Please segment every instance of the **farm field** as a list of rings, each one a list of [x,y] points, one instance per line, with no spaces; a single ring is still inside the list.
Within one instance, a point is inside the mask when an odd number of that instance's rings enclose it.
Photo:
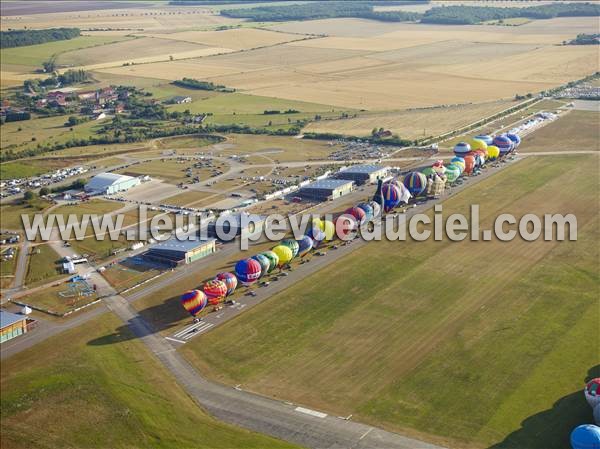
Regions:
[[[224,383],[241,384],[242,388],[345,416],[352,414],[357,420],[418,436],[453,447],[536,448],[564,448],[574,425],[591,420],[591,412],[580,391],[587,377],[599,376],[596,355],[580,342],[599,335],[596,323],[598,268],[598,209],[596,199],[596,156],[557,156],[545,158],[528,158],[443,202],[444,216],[468,210],[470,204],[480,204],[482,229],[490,228],[496,214],[509,212],[518,217],[526,213],[574,213],[578,221],[578,242],[511,241],[464,242],[373,242],[187,345],[182,350],[202,372]],[[516,195],[496,195],[498,191],[510,191]],[[323,288],[335,278],[335,288]]]
[[[355,118],[332,120],[324,120],[309,124],[304,130],[308,132],[331,133],[365,136],[370,135],[373,129],[382,127],[405,139],[416,139],[439,135],[470,124],[501,111],[517,105],[516,101],[507,100],[476,104],[472,104],[426,109],[419,109],[381,113],[361,114]]]
[[[22,229],[22,221],[21,214],[28,214],[32,220],[33,214],[40,212],[50,206],[50,203],[41,199],[36,200],[36,201],[28,203],[23,203],[16,201],[0,205],[0,228],[4,230],[18,230]]]
[[[108,214],[122,208],[124,205],[118,202],[95,199],[84,202],[75,202],[72,204],[68,204],[62,205],[52,210],[52,214],[65,216],[65,221],[69,215],[73,214],[80,220],[84,213],[85,214],[96,215],[101,216],[105,214]]]
[[[580,111],[574,110],[550,124],[532,134],[523,142],[522,151],[527,152],[552,151],[575,151],[579,150],[596,151],[600,151],[600,113],[589,111]],[[569,139],[563,139],[563,136],[569,136]]]
[[[291,446],[276,440],[220,423],[206,415],[178,385],[168,372],[134,336],[110,313],[85,325],[65,332],[2,362],[3,366],[1,378],[3,445],[13,448],[76,447],[197,448],[265,447],[280,448]]]
[[[59,263],[60,258],[50,245],[46,244],[42,244],[34,246],[30,250],[30,254],[28,260],[28,265],[25,280],[25,284],[30,287],[40,283],[50,282],[54,279],[61,277],[61,271],[59,271]]]

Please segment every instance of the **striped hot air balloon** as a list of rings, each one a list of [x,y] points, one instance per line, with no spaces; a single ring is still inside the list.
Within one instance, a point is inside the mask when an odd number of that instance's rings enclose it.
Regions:
[[[366,218],[366,214],[365,212],[362,208],[355,206],[347,209],[344,213],[345,214],[353,216],[357,221],[358,223],[362,223]],[[385,200],[385,196],[384,194],[384,198]]]
[[[413,196],[417,196],[421,194],[425,190],[427,186],[427,179],[425,175],[419,172],[414,172],[408,173],[404,179],[404,185],[409,191]]]
[[[285,239],[280,242],[280,245],[283,245],[289,247],[292,252],[292,258],[294,258],[298,255],[299,249],[299,245],[297,241],[292,239]]]
[[[299,257],[303,257],[308,254],[313,247],[313,241],[311,237],[307,235],[304,235],[301,239],[297,240],[298,246],[299,247],[298,254]]]
[[[459,142],[459,143],[455,145],[454,150],[455,155],[459,157],[463,157],[471,152],[471,146],[466,142]]]
[[[385,183],[382,187],[382,193],[384,200],[384,212],[388,213],[396,207],[400,202],[400,188],[396,184],[392,183]]]
[[[445,175],[447,176],[447,180],[449,183],[453,183],[460,176],[461,172],[461,168],[458,166],[454,164],[448,164],[450,165],[446,166],[446,170]]]
[[[264,256],[269,260],[269,266],[267,272],[267,273],[271,273],[278,265],[279,261],[278,257],[274,252],[270,251],[267,251],[260,253]]]
[[[267,257],[266,255],[260,253],[251,257],[251,259],[255,260],[260,263],[261,269],[261,273],[260,277],[262,277],[268,273],[270,266],[270,261]]]
[[[513,142],[505,135],[500,135],[495,137],[493,141],[493,145],[499,149],[500,153],[500,157],[502,157],[509,153],[513,148]]]
[[[373,209],[369,203],[365,202],[361,202],[356,206],[361,209],[365,212],[365,221],[371,220],[374,216],[374,213]]]
[[[237,278],[233,273],[227,272],[217,273],[216,279],[224,282],[227,288],[226,296],[229,296],[234,293],[234,292],[237,287],[238,282]]]
[[[259,262],[253,259],[249,258],[238,261],[235,267],[235,273],[238,279],[242,284],[247,286],[253,284],[260,278],[261,274],[261,266]]]
[[[480,140],[486,143],[488,146],[492,144],[493,140],[493,139],[491,136],[482,134],[483,135],[478,135],[473,138],[479,140]]]
[[[192,290],[185,293],[181,296],[180,301],[183,306],[192,316],[196,316],[205,308],[208,303],[208,300],[206,296],[202,291],[198,290]]]
[[[222,281],[217,279],[212,280],[208,281],[203,285],[203,290],[208,299],[208,302],[212,305],[219,303],[227,294],[227,288],[226,283]]]
[[[513,151],[517,149],[521,142],[521,140],[520,136],[514,133],[507,133],[506,136],[508,138],[512,141],[513,145]]]

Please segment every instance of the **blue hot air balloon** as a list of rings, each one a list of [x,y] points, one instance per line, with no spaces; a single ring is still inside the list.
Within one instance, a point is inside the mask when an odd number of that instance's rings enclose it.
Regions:
[[[361,209],[365,212],[365,216],[364,220],[366,221],[370,220],[374,217],[374,213],[373,208],[369,203],[364,202],[357,204],[357,207]]]
[[[396,207],[400,202],[400,191],[397,185],[390,183],[385,183],[382,187],[382,193],[384,200],[383,208],[386,213],[390,211]]]
[[[500,157],[502,157],[509,153],[513,148],[513,143],[511,139],[510,139],[505,135],[500,135],[495,137],[493,141],[493,145],[500,149]]]
[[[298,252],[298,257],[302,257],[308,254],[313,247],[313,241],[311,237],[307,235],[304,235],[301,239],[297,240],[299,249]]]
[[[570,438],[571,445],[573,449],[600,449],[600,427],[589,424],[585,424],[576,427],[572,432]]]
[[[491,136],[482,134],[483,135],[478,135],[474,137],[475,139],[480,140],[484,142],[488,145],[491,145],[493,141],[493,139]]]
[[[468,143],[464,142],[460,142],[454,146],[454,154],[459,157],[463,157],[471,152],[471,147]]]
[[[403,181],[404,185],[409,191],[413,196],[417,196],[421,194],[425,190],[427,186],[427,177],[422,173],[415,171],[407,174]]]
[[[251,257],[251,259],[255,260],[260,264],[261,268],[261,272],[260,277],[261,277],[268,273],[270,266],[270,262],[269,258],[265,255],[261,253],[260,253]]]
[[[261,264],[257,260],[248,258],[248,259],[239,260],[235,266],[235,273],[239,281],[244,285],[250,285],[254,283],[258,280],[261,275]]]
[[[512,141],[513,145],[514,145],[513,150],[516,150],[520,144],[521,143],[521,139],[519,136],[519,135],[512,133],[507,133],[506,136],[507,137]]]

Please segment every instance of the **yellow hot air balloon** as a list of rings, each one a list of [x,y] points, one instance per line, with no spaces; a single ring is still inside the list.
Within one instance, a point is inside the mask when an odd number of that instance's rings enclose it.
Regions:
[[[293,256],[293,252],[288,246],[280,245],[276,245],[272,250],[279,258],[278,266],[281,267],[286,265],[292,260]]]
[[[325,236],[324,240],[329,241],[334,239],[336,230],[335,227],[334,223],[330,221],[324,220],[325,221],[321,221],[321,227],[320,225],[321,232],[322,230],[325,235]]]
[[[493,160],[492,161],[498,158],[500,154],[500,151],[498,147],[493,145],[491,145],[487,147],[488,155],[489,160]]]
[[[483,140],[475,139],[471,139],[469,142],[472,151],[483,150],[487,150],[488,146]]]

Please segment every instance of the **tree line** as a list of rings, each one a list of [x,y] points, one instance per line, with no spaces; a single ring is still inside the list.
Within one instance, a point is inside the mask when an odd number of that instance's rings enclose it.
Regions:
[[[568,42],[569,45],[600,45],[600,34],[583,34],[578,34],[576,38]]]
[[[235,90],[222,85],[215,84],[211,82],[203,81],[191,78],[185,78],[173,81],[172,84],[181,87],[191,89],[200,90],[215,91],[228,92],[232,92]]]
[[[0,32],[0,48],[10,48],[33,45],[56,41],[73,39],[80,36],[80,29],[76,28],[50,28],[52,29],[38,30],[12,30]]]

